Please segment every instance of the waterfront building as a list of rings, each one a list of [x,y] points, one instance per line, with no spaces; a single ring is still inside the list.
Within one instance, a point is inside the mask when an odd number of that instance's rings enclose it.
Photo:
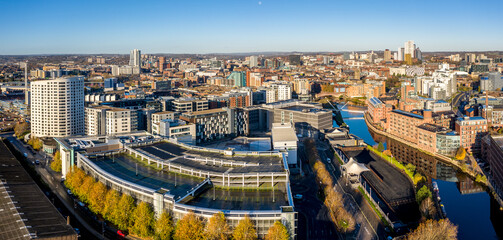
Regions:
[[[454,157],[456,153],[460,146],[460,135],[454,131],[449,131],[445,132],[441,132],[437,133],[436,138],[437,139],[436,144],[437,153],[448,156],[453,157]]]
[[[487,134],[488,129],[487,128],[487,120],[481,117],[464,117],[462,118],[458,118],[455,123],[455,129],[460,135],[460,145],[466,149],[470,152],[479,152],[481,147],[481,140],[484,135]]]
[[[84,135],[84,77],[70,77],[47,80],[31,81],[31,133],[37,137],[62,137],[74,135]]]
[[[400,110],[392,110],[389,115],[389,125],[387,131],[391,134],[413,143],[417,143],[418,139],[418,130],[417,126],[426,123],[432,123],[432,112],[428,110],[424,110],[422,115],[417,114]]]
[[[438,140],[437,136],[440,134],[444,134],[451,131],[449,129],[429,123],[425,123],[418,126],[418,138],[417,143],[419,148],[426,151],[433,153],[437,153],[438,151],[438,143],[437,145]]]
[[[481,145],[481,150],[482,158],[486,160],[489,165],[490,172],[488,181],[489,180],[493,186],[497,194],[501,197],[503,197],[503,144],[503,135],[495,135],[489,134],[482,138]]]

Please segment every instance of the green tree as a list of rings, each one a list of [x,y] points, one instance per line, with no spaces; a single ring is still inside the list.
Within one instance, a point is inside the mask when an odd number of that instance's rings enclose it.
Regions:
[[[222,240],[227,239],[229,238],[230,228],[226,221],[225,215],[221,212],[214,214],[209,220],[205,230],[205,239],[210,240]]]
[[[276,221],[273,226],[271,226],[268,230],[266,237],[265,235],[265,240],[288,240],[290,236],[287,229],[280,221]]]
[[[156,239],[161,240],[167,240],[171,239],[173,234],[174,228],[173,222],[171,217],[167,212],[163,212],[157,220],[155,224],[155,235]]]
[[[193,212],[190,212],[177,222],[176,227],[174,238],[176,240],[201,240],[205,239],[204,236],[204,225],[203,221],[196,216]]]
[[[422,223],[411,233],[407,237],[408,240],[428,240],[432,239],[451,240],[456,240],[458,231],[457,226],[453,225],[448,219],[442,219],[437,221],[433,220],[428,220]]]
[[[384,146],[382,142],[379,142],[377,150],[380,152],[383,152],[385,150]]]
[[[116,216],[116,224],[120,229],[125,230],[129,230],[132,224],[131,225],[133,218],[133,213],[135,208],[134,199],[130,196],[126,194],[122,194],[122,196],[116,209],[115,208],[114,216]]]
[[[62,168],[61,155],[59,150],[58,149],[54,155],[53,160],[50,165],[51,169],[56,172],[61,172]]]
[[[104,209],[105,207],[105,203],[107,191],[107,189],[105,185],[98,181],[99,182],[95,182],[89,192],[89,197],[90,209],[94,212],[103,214]]]
[[[414,173],[416,170],[416,166],[412,165],[414,164],[408,163],[405,167],[407,170],[408,171],[411,173]]]
[[[118,192],[112,189],[107,192],[107,193],[105,197],[104,206],[104,210],[103,208],[102,214],[105,219],[115,224],[116,223],[116,219],[114,213],[116,212],[115,209],[116,209],[118,205],[120,200],[120,196]]]
[[[238,225],[236,227],[233,232],[233,237],[234,239],[247,240],[256,240],[257,238],[257,234],[253,223],[249,217],[245,215],[245,218],[239,221]]]
[[[421,204],[422,201],[427,198],[431,198],[432,194],[431,192],[426,185],[424,185],[418,190],[416,195],[416,199],[419,204]]]
[[[132,232],[133,232],[142,237],[147,237],[152,235],[153,233],[154,218],[154,214],[149,204],[145,202],[140,202],[136,208],[133,213],[133,217],[134,223],[132,227]]]

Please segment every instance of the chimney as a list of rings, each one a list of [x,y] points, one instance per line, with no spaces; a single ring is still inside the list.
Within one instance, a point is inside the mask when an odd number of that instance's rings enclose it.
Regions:
[[[431,119],[432,117],[432,111],[430,110],[423,110],[423,115],[424,119]]]

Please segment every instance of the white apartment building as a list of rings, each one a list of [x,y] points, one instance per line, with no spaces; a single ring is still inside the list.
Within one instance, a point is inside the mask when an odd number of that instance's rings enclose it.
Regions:
[[[37,137],[64,137],[72,135],[80,135],[84,134],[84,78],[80,76],[75,77],[69,77],[46,80],[33,81],[31,84],[31,129],[33,135]]]
[[[279,101],[288,100],[292,98],[292,88],[290,84],[284,83],[273,83],[266,91],[266,103],[271,103]]]
[[[137,130],[138,122],[138,118],[137,114],[135,110],[118,108],[110,108],[106,113],[106,131],[107,135],[113,135],[127,133],[132,132]]]
[[[86,107],[85,110],[85,134],[90,136],[94,136],[105,135],[106,133],[106,113],[110,108],[111,107],[103,106],[100,106],[96,107]]]

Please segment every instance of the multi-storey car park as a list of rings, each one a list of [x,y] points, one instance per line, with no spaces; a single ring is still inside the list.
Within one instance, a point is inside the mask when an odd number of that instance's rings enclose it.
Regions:
[[[141,137],[130,143],[119,138],[113,139],[95,138],[58,138],[64,169],[75,164],[86,172],[111,188],[130,195],[136,199],[150,203],[157,214],[167,210],[172,214],[175,220],[180,219],[190,211],[201,217],[208,218],[218,212],[224,212],[230,226],[236,226],[239,221],[247,215],[253,220],[259,237],[264,237],[268,229],[276,221],[281,221],[289,230],[292,239],[296,238],[297,213],[295,212],[289,184],[289,171],[287,162],[287,153],[276,151],[249,152],[228,150],[220,150],[193,146],[159,138]]]

